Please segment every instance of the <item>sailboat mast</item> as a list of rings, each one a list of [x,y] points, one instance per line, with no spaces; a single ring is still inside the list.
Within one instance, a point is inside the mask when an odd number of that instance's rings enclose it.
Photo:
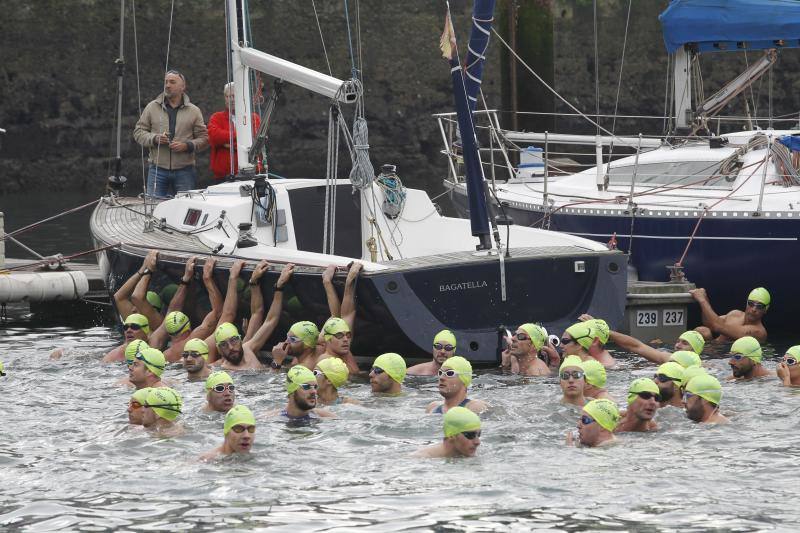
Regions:
[[[250,48],[251,40],[245,18],[247,15],[246,11],[245,0],[227,0],[227,4],[230,41],[229,45],[232,80],[234,84],[234,108],[231,112],[236,131],[237,158],[239,173],[252,173],[254,166],[249,160],[248,155],[249,149],[253,145],[251,93],[250,76],[250,70],[241,60],[241,48]]]

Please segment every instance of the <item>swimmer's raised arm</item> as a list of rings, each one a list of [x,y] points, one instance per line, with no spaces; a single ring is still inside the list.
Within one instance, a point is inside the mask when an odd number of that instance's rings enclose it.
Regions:
[[[161,323],[163,319],[162,315],[147,301],[147,293],[152,275],[143,275],[137,284],[131,296],[131,302],[141,314],[147,317],[151,330],[154,331]],[[157,269],[158,250],[150,250],[144,260],[140,272],[155,272]]]
[[[355,295],[356,291],[357,279],[363,266],[360,262],[353,262],[350,267],[346,280],[341,310],[341,318],[347,323],[352,333],[354,329],[354,323],[356,315]]]
[[[222,307],[222,297],[220,292],[213,279],[213,272],[215,261],[213,258],[206,261],[203,268],[203,282],[207,290],[211,304],[211,309],[199,326],[192,331],[190,338],[196,338],[205,339],[214,332]],[[186,281],[186,275],[182,280]]]
[[[262,324],[250,340],[244,343],[243,348],[246,356],[255,357],[257,353],[263,346],[274,331],[278,324],[283,306],[283,288],[292,276],[293,272],[294,264],[289,263],[283,269],[275,285],[276,289],[280,289],[274,291],[272,303],[267,315]]]
[[[261,260],[253,271],[249,282],[250,290],[250,317],[247,324],[247,329],[243,341],[245,342],[252,338],[255,333],[262,325],[264,318],[264,304],[263,295],[260,284],[260,280],[263,275],[269,268],[269,263],[265,260]]]
[[[625,351],[634,353],[656,364],[662,364],[670,360],[671,354],[657,349],[644,343],[641,341],[630,336],[614,331],[609,331],[609,340]]]
[[[330,316],[335,317],[340,317],[340,303],[338,295],[332,281],[336,271],[336,265],[328,265],[322,275],[322,282],[326,295]]]
[[[226,293],[221,315],[219,320],[219,324],[227,322],[233,323],[236,318],[236,313],[238,306],[238,279],[245,262],[241,260],[236,260],[231,267]]]

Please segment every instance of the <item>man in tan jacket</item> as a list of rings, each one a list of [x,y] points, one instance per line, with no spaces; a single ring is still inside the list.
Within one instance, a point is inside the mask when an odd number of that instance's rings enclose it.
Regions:
[[[208,147],[208,134],[200,109],[191,103],[185,92],[186,84],[185,78],[179,71],[171,70],[165,74],[164,92],[146,106],[134,129],[134,138],[141,146],[150,148],[149,157],[149,170],[147,180],[147,194],[159,198],[168,197],[179,191],[192,189],[196,187],[197,178],[195,164],[195,153]]]

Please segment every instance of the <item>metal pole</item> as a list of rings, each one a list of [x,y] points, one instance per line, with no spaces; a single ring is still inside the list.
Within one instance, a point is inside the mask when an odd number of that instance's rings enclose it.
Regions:
[[[760,216],[762,211],[762,205],[769,163],[771,154],[771,150],[773,139],[771,132],[768,136],[768,140],[764,162],[764,167],[762,175],[762,179],[757,210],[754,214],[756,216]]]
[[[544,155],[544,165],[543,188],[543,207],[546,213],[548,204],[548,164],[549,138],[548,140],[549,132],[545,130]]]
[[[447,151],[447,157],[451,174],[453,178],[454,184],[458,184],[458,179],[454,163],[453,162],[453,153],[443,126],[441,117],[437,117],[437,120],[444,144]]]
[[[517,77],[517,70],[516,59],[509,53],[509,78],[511,106],[511,129],[515,131],[519,130],[518,117],[518,100]],[[508,20],[509,28],[509,40],[512,50],[516,51],[517,45],[516,29],[517,21],[517,9],[516,0],[509,0]]]
[[[639,144],[636,151],[634,168],[633,173],[631,178],[629,198],[628,207],[633,215],[633,200],[635,181],[637,175],[638,169],[639,156],[641,148],[641,143],[642,135],[643,134],[639,133]]]

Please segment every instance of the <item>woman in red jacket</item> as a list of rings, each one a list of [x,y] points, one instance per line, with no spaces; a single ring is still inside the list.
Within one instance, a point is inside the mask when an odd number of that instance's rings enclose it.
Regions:
[[[236,131],[232,121],[235,117],[234,98],[233,94],[234,82],[225,85],[224,92],[226,107],[224,111],[215,112],[210,118],[207,126],[209,141],[211,149],[210,160],[210,166],[216,180],[221,180],[230,175],[235,175],[238,169],[237,160],[235,156],[236,144]],[[260,124],[260,117],[253,112],[251,122],[254,135]],[[234,156],[231,164],[231,152]]]

